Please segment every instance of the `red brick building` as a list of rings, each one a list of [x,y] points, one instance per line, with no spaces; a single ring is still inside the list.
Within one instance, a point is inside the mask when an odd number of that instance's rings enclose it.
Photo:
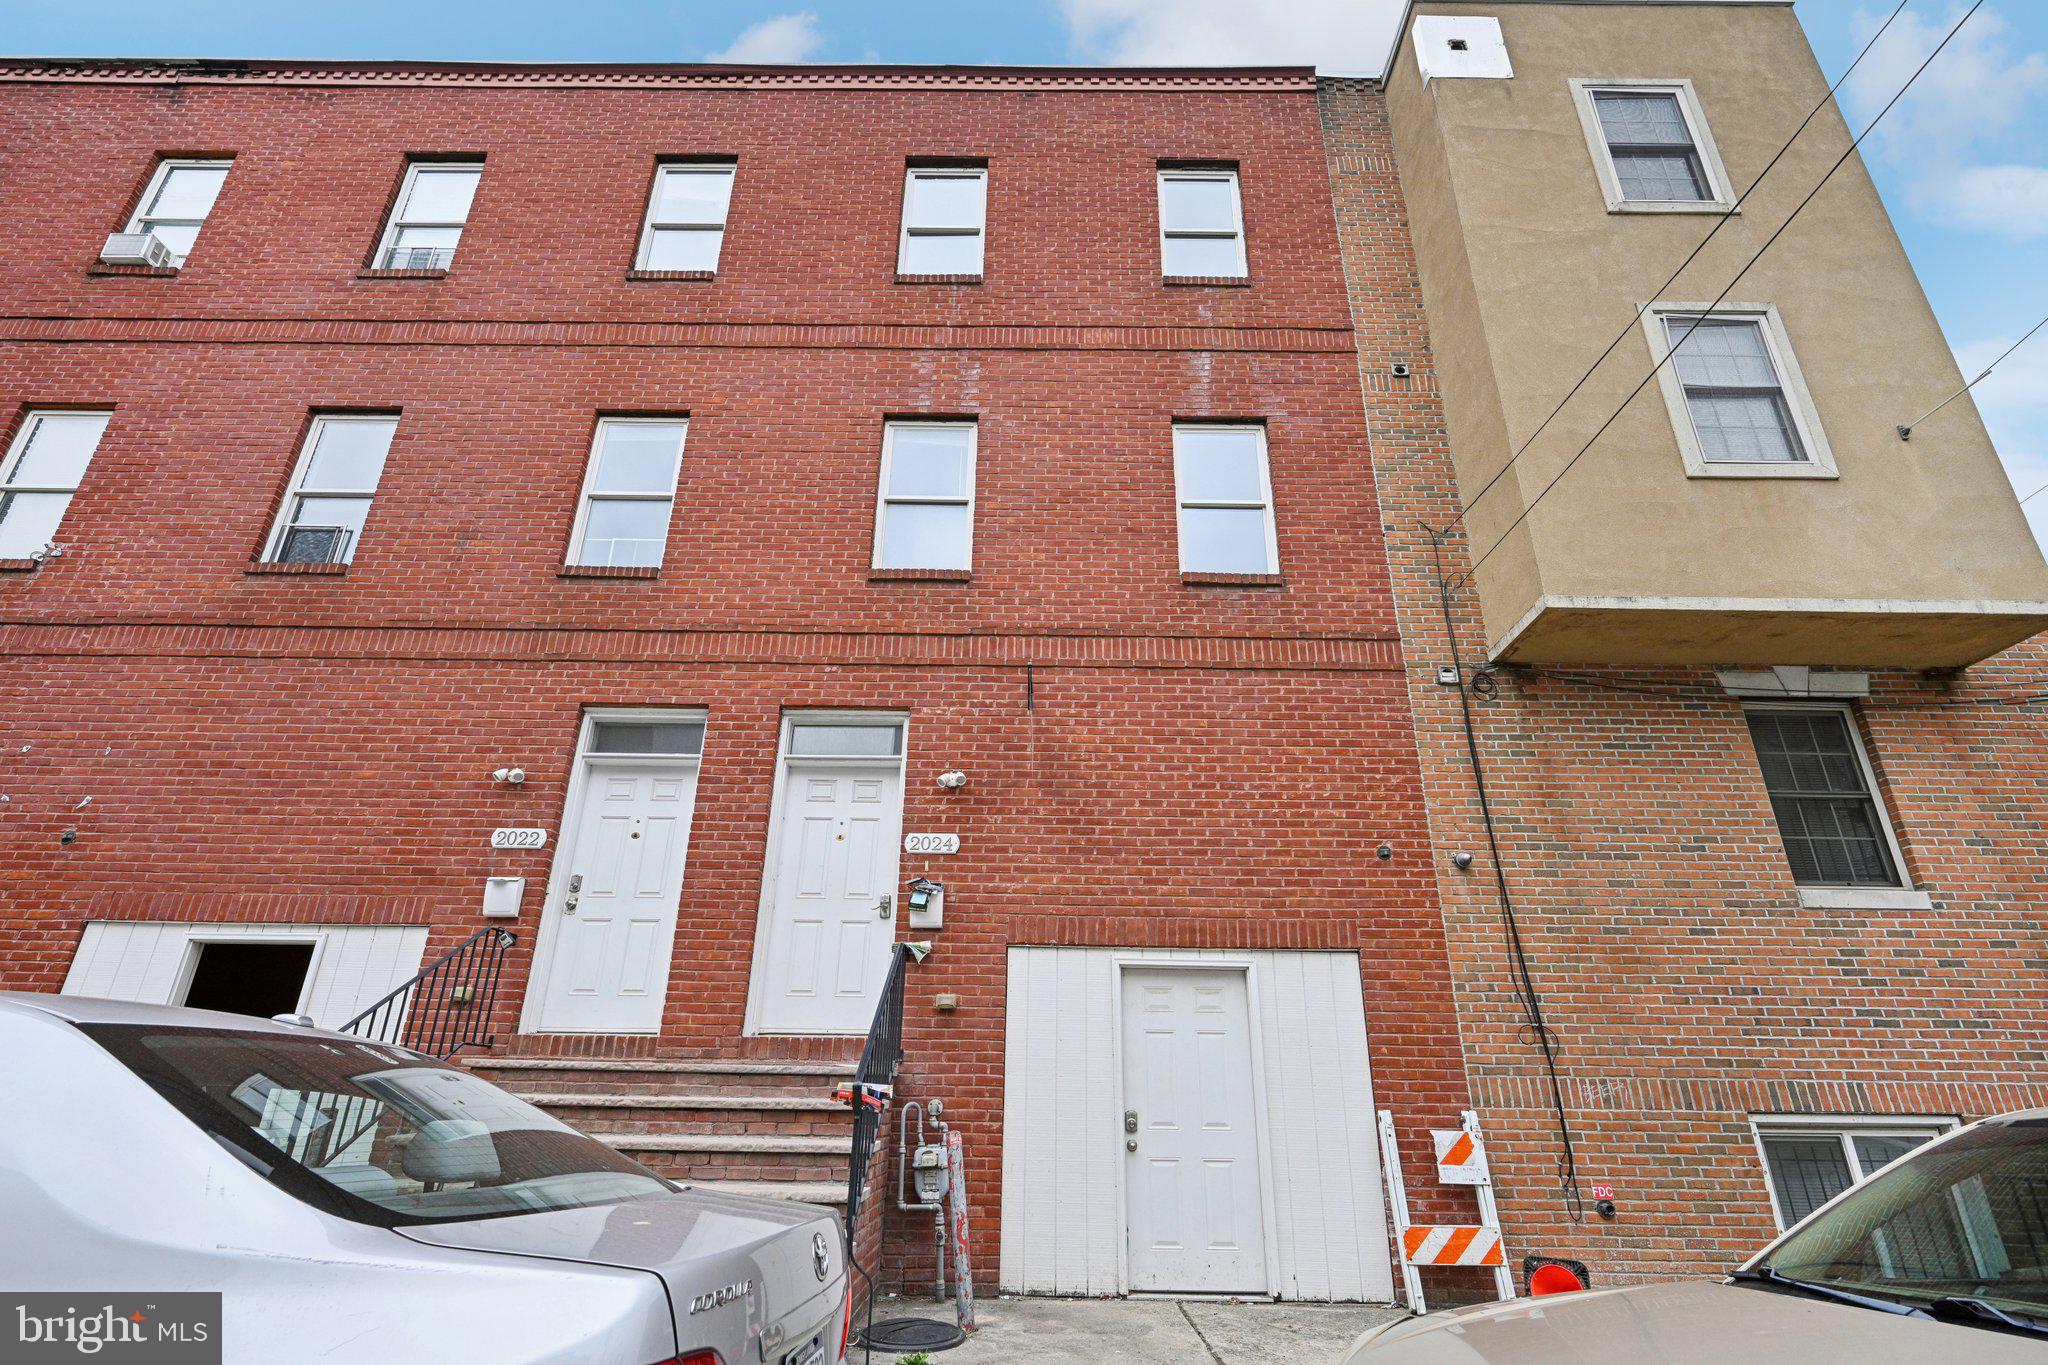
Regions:
[[[901,1097],[939,1101],[968,1142],[979,1277],[1016,1290],[1109,1293],[1144,1287],[1358,1300],[1392,1296],[1372,1110],[1391,1108],[1415,1163],[1468,1099],[1352,320],[1419,335],[1413,289],[1347,298],[1314,85],[1309,73],[49,62],[0,70],[0,170],[24,213],[0,223],[0,381],[8,510],[0,535],[0,984],[345,1019],[483,927],[514,930],[488,1066],[638,1157],[690,1178],[829,1199],[844,1191],[847,1116],[825,1098],[861,1044],[896,940],[934,943],[908,977]],[[927,1278],[929,1225],[904,1216],[892,1278]],[[908,922],[912,877],[943,882],[943,926]],[[1466,1217],[1469,1205],[1418,1185],[1418,1214]],[[955,854],[899,854],[909,834],[956,836]],[[1361,213],[1395,232],[1399,206],[1387,186]],[[493,848],[498,830],[544,831],[544,847]],[[1228,1171],[1200,1200],[1178,1171]]]

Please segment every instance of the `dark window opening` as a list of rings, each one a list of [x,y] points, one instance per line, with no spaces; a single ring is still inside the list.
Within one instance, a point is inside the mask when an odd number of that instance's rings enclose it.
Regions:
[[[1901,886],[1879,809],[1845,712],[1771,710],[1750,711],[1747,718],[1780,834],[1797,883],[1815,886]]]
[[[297,1012],[315,946],[309,943],[210,943],[202,943],[183,1004],[189,1007],[265,1018]]]

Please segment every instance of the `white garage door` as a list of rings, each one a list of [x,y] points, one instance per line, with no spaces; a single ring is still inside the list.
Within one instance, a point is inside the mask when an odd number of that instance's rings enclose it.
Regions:
[[[1009,974],[1000,1283],[1010,1293],[1105,1295],[1147,1290],[1269,1293],[1293,1301],[1390,1301],[1393,1294],[1357,956],[1353,953],[1012,947]]]
[[[200,953],[208,942],[304,941],[313,947],[298,1008],[326,1028],[345,1022],[419,971],[428,933],[425,927],[382,925],[221,924],[95,921],[88,922],[62,991],[66,994],[159,1004],[183,1004]]]

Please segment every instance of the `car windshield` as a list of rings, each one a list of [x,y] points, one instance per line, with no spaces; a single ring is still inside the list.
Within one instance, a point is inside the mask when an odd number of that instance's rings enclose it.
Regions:
[[[2048,1118],[1981,1126],[1891,1165],[1813,1219],[1764,1258],[1758,1265],[1787,1279],[1920,1306],[1947,1300],[1974,1300],[2020,1318],[2048,1318]]]
[[[676,1186],[503,1090],[469,1073],[404,1049],[307,1035],[141,1026],[88,1026],[86,1031],[193,1120],[245,1155],[253,1167],[289,1192],[360,1221],[389,1225],[470,1220],[622,1202],[673,1190]]]

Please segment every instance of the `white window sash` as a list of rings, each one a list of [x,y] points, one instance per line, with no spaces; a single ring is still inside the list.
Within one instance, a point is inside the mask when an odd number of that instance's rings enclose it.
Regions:
[[[736,188],[736,166],[729,162],[686,162],[666,161],[658,164],[651,189],[636,260],[636,269],[647,269],[657,230],[717,233],[721,236],[720,251],[714,253],[714,272],[717,256],[722,254],[722,236],[729,221],[731,188]],[[717,220],[661,219],[656,217],[666,175],[672,172],[696,174],[722,173],[735,183],[729,189],[725,216]]]
[[[1189,565],[1186,527],[1180,513],[1190,510],[1220,509],[1225,510],[1257,510],[1262,511],[1266,544],[1266,574],[1279,574],[1280,568],[1277,546],[1277,520],[1274,509],[1267,432],[1261,424],[1206,423],[1184,422],[1174,424],[1172,432],[1179,557],[1182,572],[1209,572]],[[1202,431],[1248,432],[1255,436],[1261,493],[1259,501],[1196,499],[1185,496],[1182,486],[1179,438],[1181,433]]]
[[[905,177],[902,224],[899,236],[898,273],[929,273],[909,270],[912,239],[923,237],[972,237],[980,240],[981,258],[974,273],[980,273],[986,266],[987,189],[988,176],[987,167],[959,166],[925,166],[907,168]],[[916,182],[921,178],[977,180],[982,184],[981,222],[971,227],[926,225],[913,223],[912,216]]]
[[[1835,458],[1777,307],[1766,303],[1691,303],[1660,301],[1642,305],[1641,320],[1689,477],[1780,478],[1838,478]],[[1784,404],[1790,415],[1795,439],[1805,458],[1792,461],[1746,461],[1708,460],[1685,385],[1679,378],[1678,364],[1667,323],[1673,319],[1695,317],[1757,322]]]
[[[964,571],[971,571],[974,547],[975,495],[978,466],[978,423],[972,421],[920,420],[893,420],[885,423],[882,457],[878,477],[876,515],[871,551],[871,568],[881,569],[889,508],[896,505],[964,506],[967,510],[968,528]],[[893,469],[895,433],[903,429],[921,430],[942,429],[967,431],[967,443],[964,496],[894,495],[889,492]]]
[[[466,227],[469,214],[458,220],[407,217],[407,209],[421,171],[474,171],[480,188],[484,162],[411,160],[407,164],[402,182],[376,253],[375,265],[383,269],[402,231],[409,229],[451,229],[457,232],[457,244],[442,249],[449,253],[449,265],[459,245],[460,237]]]
[[[163,190],[173,171],[181,168],[202,169],[232,169],[232,158],[173,158],[159,161],[125,229],[129,234],[151,231],[158,225],[201,228],[210,217],[212,209],[210,204],[207,214],[195,218],[153,213],[149,211]],[[186,257],[177,254],[176,259],[181,263]]]
[[[1612,213],[1739,213],[1734,191],[1691,80],[1675,78],[1574,78],[1569,81],[1608,210]],[[1705,179],[1708,197],[1701,200],[1630,200],[1622,193],[1619,174],[1604,125],[1599,116],[1596,95],[1603,94],[1662,94],[1674,97]]]
[[[1235,169],[1159,169],[1156,182],[1156,204],[1160,228],[1161,272],[1170,276],[1178,273],[1166,269],[1169,241],[1177,239],[1206,240],[1228,240],[1237,243],[1235,278],[1248,274],[1248,264],[1240,177]],[[1172,228],[1167,224],[1166,185],[1174,180],[1219,180],[1228,180],[1235,225],[1229,229],[1206,229]]]
[[[284,495],[281,499],[263,554],[263,562],[279,562],[290,532],[299,526],[317,526],[326,524],[306,520],[301,514],[302,505],[329,499],[374,500],[381,479],[367,488],[347,488],[339,486],[308,486],[306,482],[322,435],[329,426],[350,423],[390,424],[393,428],[392,440],[396,441],[397,414],[357,413],[316,413],[302,444]],[[359,540],[359,534],[350,537],[338,562],[351,563]]]
[[[592,507],[599,502],[668,502],[672,520],[681,467],[687,446],[688,418],[683,416],[601,417],[593,435],[573,526],[567,563],[571,567],[614,567],[608,564],[595,566],[585,559],[585,538]],[[613,427],[629,425],[666,425],[682,427],[666,492],[654,489],[621,491],[595,489],[599,463],[608,430]],[[669,523],[665,520],[656,567],[665,556]]]
[[[13,481],[15,472],[26,457],[36,433],[47,418],[54,416],[111,416],[108,409],[31,409],[25,415],[22,423],[4,457],[0,459],[0,496],[16,494],[58,494],[75,495],[83,483],[61,484],[21,483]],[[96,452],[99,441],[104,439],[104,424],[87,459],[87,468]],[[82,481],[86,470],[82,469],[79,474]]]

